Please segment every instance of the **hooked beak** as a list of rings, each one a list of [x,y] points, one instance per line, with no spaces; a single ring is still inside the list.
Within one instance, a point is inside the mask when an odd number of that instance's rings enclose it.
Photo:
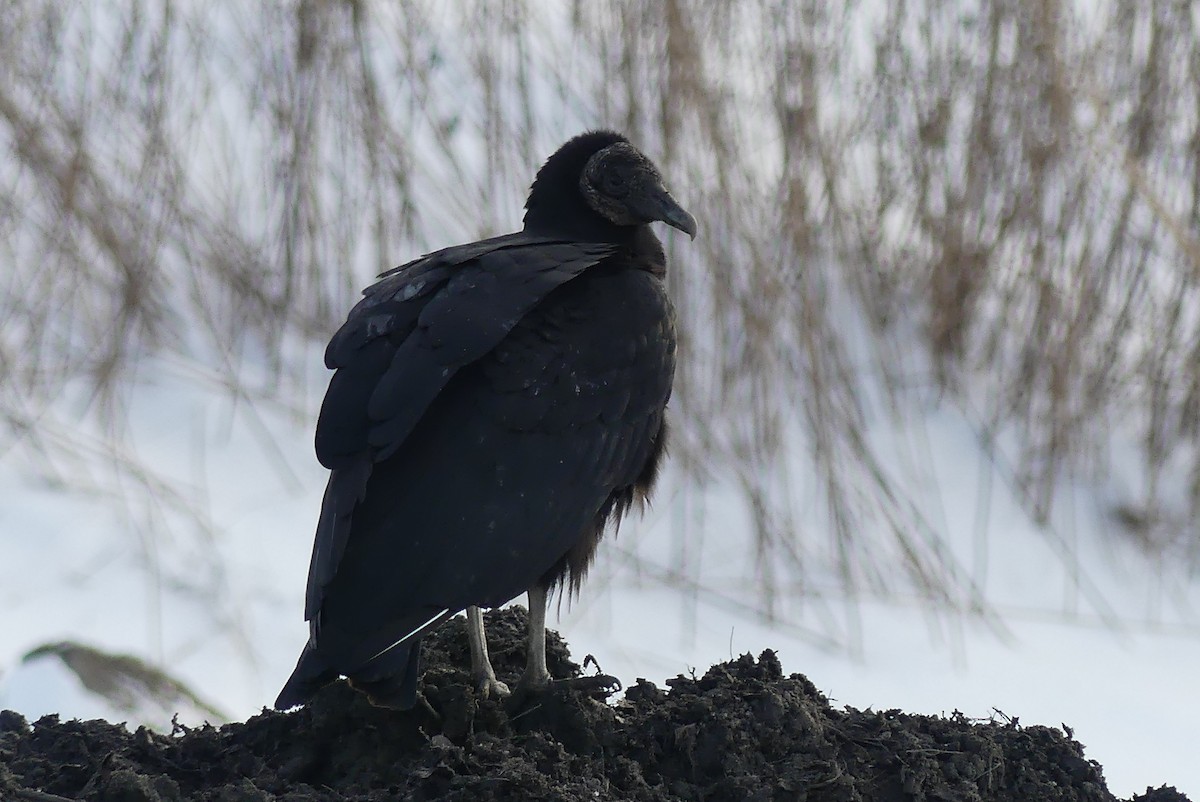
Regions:
[[[636,204],[635,211],[648,221],[660,221],[689,235],[693,241],[696,236],[698,228],[696,219],[689,213],[681,207],[665,188],[659,186]]]

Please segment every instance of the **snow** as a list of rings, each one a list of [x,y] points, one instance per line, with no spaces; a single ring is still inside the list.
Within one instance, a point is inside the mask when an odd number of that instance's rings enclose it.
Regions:
[[[57,659],[45,659],[19,665],[13,668],[0,691],[0,707],[17,710],[30,720],[35,720],[45,715],[59,715],[65,719],[103,719],[114,722],[126,721],[127,715],[86,689],[76,675]]]
[[[16,707],[31,721],[46,715],[64,715],[62,711],[69,711],[69,717],[86,720],[95,718],[124,723],[131,729],[146,726],[161,732],[172,733],[176,724],[195,727],[207,723],[218,725],[227,721],[220,711],[200,701],[189,691],[140,661],[94,649],[86,644],[60,643],[52,644],[25,657],[0,689],[0,707]]]

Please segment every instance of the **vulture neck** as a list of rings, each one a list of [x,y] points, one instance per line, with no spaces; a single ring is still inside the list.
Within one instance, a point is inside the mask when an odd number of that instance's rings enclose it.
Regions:
[[[541,186],[541,175],[531,189],[524,219],[524,232],[544,236],[563,237],[578,241],[600,242],[631,246],[644,236],[641,232],[649,232],[649,226],[618,226],[595,212],[585,201],[574,185],[564,192],[559,186],[548,187]]]

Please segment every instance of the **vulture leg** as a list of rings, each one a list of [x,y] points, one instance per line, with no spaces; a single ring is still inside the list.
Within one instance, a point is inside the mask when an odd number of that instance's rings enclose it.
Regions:
[[[545,635],[545,625],[547,602],[547,589],[539,583],[528,590],[528,600],[527,664],[519,683],[519,688],[523,691],[541,690],[550,683],[551,677],[546,664]]]
[[[517,687],[516,698],[522,700],[545,691],[549,688],[580,691],[598,698],[606,698],[622,688],[618,678],[601,673],[593,675],[553,679],[547,667],[545,625],[548,596],[547,588],[541,584],[528,590],[528,619],[527,664]],[[584,668],[589,662],[596,664],[590,654],[584,662]]]
[[[469,606],[466,611],[467,621],[467,630],[471,655],[471,671],[474,688],[484,698],[502,698],[510,695],[510,691],[506,684],[498,680],[490,661],[485,636],[482,610],[476,606]]]

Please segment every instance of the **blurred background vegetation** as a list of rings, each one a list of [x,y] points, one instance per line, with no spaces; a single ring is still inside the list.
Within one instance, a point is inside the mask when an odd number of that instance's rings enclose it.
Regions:
[[[197,539],[196,554],[219,537],[186,482],[154,471],[130,444],[129,396],[152,362],[311,428],[325,380],[318,351],[372,275],[433,248],[515,229],[533,171],[560,142],[589,126],[618,127],[658,162],[675,194],[703,224],[697,243],[671,250],[671,283],[682,329],[672,460],[688,485],[732,484],[751,515],[756,545],[746,609],[770,616],[780,597],[815,587],[917,598],[947,608],[985,612],[989,601],[923,499],[915,497],[874,433],[926,409],[953,410],[1053,539],[1053,507],[1065,487],[1129,476],[1104,515],[1152,561],[1195,574],[1200,543],[1200,10],[1189,1],[826,2],[822,0],[530,2],[61,3],[13,0],[0,9],[0,460],[30,455],[44,479],[130,507],[134,545],[154,557],[157,538]],[[660,580],[704,588],[681,543],[675,564],[657,567]],[[821,527],[802,523],[816,499]]]

